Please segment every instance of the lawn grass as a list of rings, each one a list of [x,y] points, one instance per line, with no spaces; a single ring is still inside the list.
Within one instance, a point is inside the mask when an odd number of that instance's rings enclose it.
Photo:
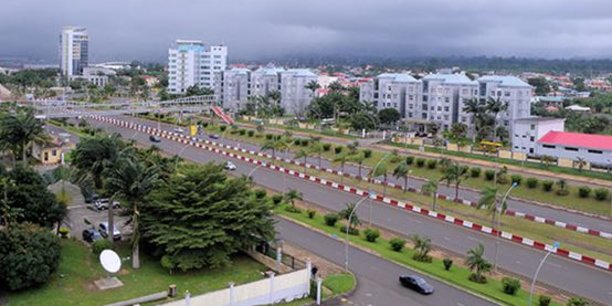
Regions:
[[[346,273],[342,273],[338,274],[334,274],[327,276],[323,282],[323,286],[324,286],[330,289],[334,295],[346,293],[352,290],[356,285],[355,279],[353,275]]]
[[[92,282],[106,275],[99,264],[96,256],[85,245],[75,240],[62,240],[62,257],[59,269],[47,284],[39,288],[8,294],[8,305],[100,305],[134,298],[166,290],[171,283],[177,285],[179,296],[188,289],[194,295],[225,288],[230,281],[240,284],[262,279],[260,272],[265,270],[264,266],[245,255],[236,256],[231,267],[221,269],[196,271],[185,273],[176,273],[172,275],[162,268],[158,261],[146,255],[141,252],[141,268],[135,272],[131,267],[131,262],[124,260],[122,269],[118,274],[119,279],[124,283],[124,287],[103,291],[98,291]],[[129,255],[129,247],[123,245],[118,248],[119,255],[123,258]]]
[[[525,305],[528,298],[528,293],[526,288],[521,288],[517,294],[513,296],[505,294],[502,290],[501,281],[490,277],[487,284],[479,284],[469,281],[468,278],[471,273],[469,270],[459,263],[455,263],[450,271],[445,271],[441,259],[434,258],[432,263],[426,263],[418,262],[412,259],[413,250],[405,248],[400,252],[395,252],[390,249],[388,241],[380,238],[374,243],[368,242],[361,236],[350,236],[349,238],[352,243],[373,251],[383,258],[411,267],[424,273],[462,288],[493,299],[505,305]],[[275,211],[279,214],[306,224],[323,231],[329,234],[344,237],[343,234],[339,229],[339,225],[332,227],[326,226],[322,217],[319,213],[311,220],[305,213],[291,213],[284,210],[285,206],[280,205]],[[556,302],[551,305],[561,305]]]

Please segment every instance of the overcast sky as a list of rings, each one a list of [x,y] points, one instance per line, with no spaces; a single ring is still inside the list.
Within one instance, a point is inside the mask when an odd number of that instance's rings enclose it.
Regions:
[[[359,55],[404,56],[487,55],[555,58],[564,57],[596,57],[612,58],[612,3],[608,0],[430,0],[412,1],[390,0],[122,0],[0,0],[0,56],[19,56],[55,62],[58,57],[58,35],[63,25],[78,25],[87,27],[90,35],[90,62],[138,59],[164,61],[170,43],[176,39],[199,39],[209,43],[223,43],[228,46],[231,58],[250,59],[287,55]]]

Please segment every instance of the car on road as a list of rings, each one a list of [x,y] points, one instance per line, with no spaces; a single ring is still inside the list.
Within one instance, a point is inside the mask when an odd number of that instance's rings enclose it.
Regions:
[[[218,134],[212,134],[208,136],[210,137],[208,138],[214,139],[218,139],[220,138]]]
[[[100,232],[96,229],[92,227],[92,228],[87,229],[83,230],[82,235],[83,240],[89,243],[92,243],[103,238]]]
[[[92,203],[98,200],[99,198],[99,196],[95,193],[89,193],[85,195],[85,202],[88,203]]]
[[[150,135],[149,138],[150,141],[153,142],[157,143],[161,142],[161,140],[159,136],[154,135]]]
[[[109,231],[108,229],[109,227],[108,222],[103,222],[98,225],[102,237],[107,238],[108,236]],[[113,240],[117,241],[121,240],[121,232],[118,230],[116,225],[114,225],[113,236]]]
[[[434,287],[425,281],[422,277],[415,275],[402,275],[398,278],[401,285],[405,287],[413,290],[419,293],[426,295],[432,294],[434,291]]]
[[[104,210],[109,208],[110,199],[106,198],[101,198],[94,201],[94,207],[98,210]],[[113,201],[113,208],[120,208],[120,203],[117,201]]]
[[[235,164],[234,164],[230,161],[226,161],[224,165],[224,167],[226,170],[230,170],[231,171],[236,170],[236,168]]]
[[[183,129],[179,127],[178,127],[174,129],[174,132],[182,134],[184,133],[184,129]]]

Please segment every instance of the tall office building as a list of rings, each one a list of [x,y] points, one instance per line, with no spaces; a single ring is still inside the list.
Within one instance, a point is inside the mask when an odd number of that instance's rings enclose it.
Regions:
[[[63,75],[69,77],[75,75],[81,75],[83,71],[83,68],[88,66],[88,44],[89,38],[86,27],[78,27],[68,26],[63,28],[59,38],[60,64],[60,68]]]
[[[214,89],[214,77],[215,73],[225,70],[227,65],[227,55],[228,51],[226,46],[218,45],[206,46],[202,41],[196,40],[177,40],[173,46],[169,49],[169,81],[168,92],[174,94],[181,94],[186,92],[188,88],[195,85],[201,88],[205,88]]]

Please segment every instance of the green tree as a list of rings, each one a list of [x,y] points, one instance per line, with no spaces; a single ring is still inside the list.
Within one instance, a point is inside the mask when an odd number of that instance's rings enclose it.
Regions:
[[[180,269],[184,271],[207,267],[214,268],[231,264],[231,256],[262,241],[270,241],[275,237],[270,203],[256,198],[246,178],[228,178],[223,169],[223,165],[209,163],[205,165],[187,165],[183,167],[166,182],[154,190],[148,198],[148,205],[143,206],[141,211],[143,231],[143,237],[156,249],[156,253],[164,258],[165,267],[171,269]]]
[[[303,148],[294,153],[294,157],[295,159],[299,159],[302,158],[303,160],[303,170],[305,174],[307,170],[307,160],[309,156],[310,158],[311,152],[311,151],[307,149],[303,149]]]
[[[383,176],[383,196],[387,195],[386,194],[388,178],[388,171],[386,163],[379,163],[375,168],[371,169],[369,175],[368,174],[369,179],[372,179],[381,176]]]
[[[88,176],[92,178],[95,188],[103,188],[102,174],[105,169],[111,167],[116,160],[120,151],[127,145],[121,140],[119,135],[115,134],[110,136],[98,135],[91,137],[83,138],[72,153],[72,163],[80,172],[81,180]]]
[[[378,112],[378,117],[379,121],[383,124],[387,124],[389,125],[394,124],[401,119],[401,115],[399,111],[398,111],[394,108],[385,108]]]
[[[454,184],[455,186],[455,202],[459,198],[458,194],[459,190],[459,187],[461,183],[469,178],[469,174],[468,167],[460,165],[456,163],[454,163],[446,169],[443,176],[439,181],[446,181],[447,185]]]
[[[435,211],[436,209],[436,203],[437,197],[438,185],[437,181],[433,180],[429,180],[427,183],[422,186],[422,192],[428,193],[431,194],[432,198],[432,210]]]
[[[421,236],[417,234],[415,234],[410,237],[412,241],[414,246],[413,247],[416,252],[416,253],[413,258],[418,261],[430,261],[428,253],[431,251],[431,240],[425,236]]]
[[[484,258],[484,245],[480,244],[474,248],[469,250],[467,254],[468,256],[465,263],[468,267],[474,273],[470,276],[470,280],[477,282],[482,283],[486,282],[486,277],[482,274],[487,273],[491,270],[492,265]]]
[[[500,200],[498,196],[498,189],[491,187],[485,187],[481,192],[481,197],[480,197],[477,205],[477,209],[485,208],[491,216],[492,228],[496,228],[495,225],[496,218],[498,214],[503,215],[507,209],[507,205],[505,202],[498,204]]]
[[[405,163],[401,163],[396,166],[396,167],[393,172],[394,177],[397,179],[404,179],[404,186],[403,190],[405,193],[408,189],[408,180],[409,178],[410,170],[409,166]]]
[[[358,164],[358,176],[361,177],[362,173],[363,163],[364,163],[366,158],[364,152],[359,152],[359,153],[351,155],[349,158],[350,161]]]
[[[283,197],[284,197],[285,201],[289,203],[292,207],[295,207],[295,201],[297,200],[301,200],[304,198],[303,197],[302,193],[295,189],[291,189],[285,193]]]
[[[313,139],[313,142],[309,149],[311,154],[316,155],[318,159],[318,167],[321,168],[322,156],[322,155],[324,151],[323,144],[319,141],[314,141]]]
[[[536,95],[541,96],[546,96],[551,90],[550,84],[549,83],[545,78],[541,77],[538,77],[534,78],[530,78],[527,80],[529,84],[535,87],[535,91]]]
[[[355,227],[361,224],[361,221],[358,216],[356,212],[354,212],[357,207],[356,208],[356,203],[350,203],[346,204],[344,209],[339,212],[338,215],[339,216],[343,219],[349,221],[349,216],[350,218],[350,224],[348,224],[349,229],[349,233],[350,232],[355,229]]]
[[[350,155],[346,153],[344,153],[337,155],[333,160],[332,159],[333,163],[337,163],[340,164],[340,168],[342,173],[344,173],[345,167],[346,162],[349,160],[350,156]],[[344,176],[344,175],[343,175],[339,178],[341,178],[341,184]]]
[[[20,110],[13,114],[5,114],[0,117],[0,138],[12,145],[8,146],[13,150],[14,157],[21,153],[23,163],[27,164],[27,153],[34,142],[46,142],[49,138],[44,130],[42,121],[35,118],[34,113],[32,109],[28,109],[24,110]]]

